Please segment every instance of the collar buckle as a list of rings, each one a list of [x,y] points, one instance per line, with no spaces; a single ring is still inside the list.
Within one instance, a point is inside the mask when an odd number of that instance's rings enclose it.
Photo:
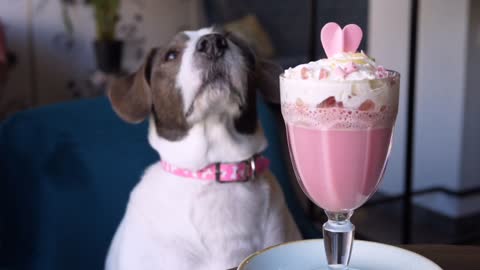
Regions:
[[[236,181],[229,181],[221,180],[221,172],[220,163],[216,163],[215,166],[215,178],[216,182],[221,183],[228,183],[243,182],[247,182],[254,179],[256,176],[256,171],[257,173],[256,166],[256,161],[257,155],[256,155],[242,162],[245,164],[243,171],[243,174],[244,178]]]

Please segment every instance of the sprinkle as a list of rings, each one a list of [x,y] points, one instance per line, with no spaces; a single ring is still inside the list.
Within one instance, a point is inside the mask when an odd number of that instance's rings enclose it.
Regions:
[[[387,77],[388,73],[383,66],[378,66],[376,72],[375,72],[377,77],[381,79]]]
[[[305,105],[305,104],[302,99],[298,98],[297,98],[295,103],[297,107],[298,106],[301,107]]]
[[[322,103],[317,104],[317,108],[330,108],[335,107],[335,106],[337,103],[335,97],[331,96],[329,97],[321,102]]]
[[[344,70],[347,75],[354,72],[358,70],[358,66],[352,62],[349,62],[345,67],[345,69]]]
[[[369,111],[374,109],[375,108],[375,104],[372,100],[368,99],[366,100],[359,106],[358,110],[363,111]]]
[[[307,79],[309,78],[309,74],[310,70],[308,68],[304,67],[302,67],[301,72],[301,78],[303,79]]]
[[[321,69],[319,74],[319,78],[320,80],[328,78],[329,74],[329,72],[325,69]]]
[[[354,59],[353,62],[354,63],[358,65],[363,65],[367,63],[365,60],[361,59]]]

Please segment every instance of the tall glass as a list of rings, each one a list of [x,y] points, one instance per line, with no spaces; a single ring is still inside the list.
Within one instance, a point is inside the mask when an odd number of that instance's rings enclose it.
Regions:
[[[354,225],[349,221],[354,210],[364,204],[376,190],[383,176],[391,147],[392,133],[398,109],[399,91],[399,73],[390,70],[385,78],[373,80],[342,81],[290,79],[281,74],[280,81],[282,114],[285,120],[290,154],[297,178],[304,192],[315,204],[323,209],[328,217],[328,221],[323,226],[324,243],[329,269],[348,269],[354,236]]]

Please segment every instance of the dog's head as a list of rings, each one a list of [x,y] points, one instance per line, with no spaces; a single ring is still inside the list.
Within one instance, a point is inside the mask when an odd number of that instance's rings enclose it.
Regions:
[[[237,132],[243,134],[252,134],[257,130],[256,99],[256,91],[259,90],[268,101],[278,102],[278,76],[281,70],[273,64],[257,59],[251,49],[241,40],[230,33],[215,28],[206,28],[196,31],[188,31],[177,34],[169,44],[152,50],[149,54],[145,62],[137,72],[125,78],[116,78],[110,83],[109,97],[116,113],[127,122],[137,123],[142,121],[151,114],[158,136],[169,141],[178,141],[187,135],[192,126],[211,117],[230,118]]]

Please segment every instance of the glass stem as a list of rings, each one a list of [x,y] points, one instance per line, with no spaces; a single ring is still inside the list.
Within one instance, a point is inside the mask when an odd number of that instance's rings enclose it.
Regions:
[[[329,269],[348,269],[354,237],[354,232],[355,226],[349,221],[354,211],[338,212],[333,212],[325,211],[328,217],[328,221],[323,226],[324,243],[328,265]]]

